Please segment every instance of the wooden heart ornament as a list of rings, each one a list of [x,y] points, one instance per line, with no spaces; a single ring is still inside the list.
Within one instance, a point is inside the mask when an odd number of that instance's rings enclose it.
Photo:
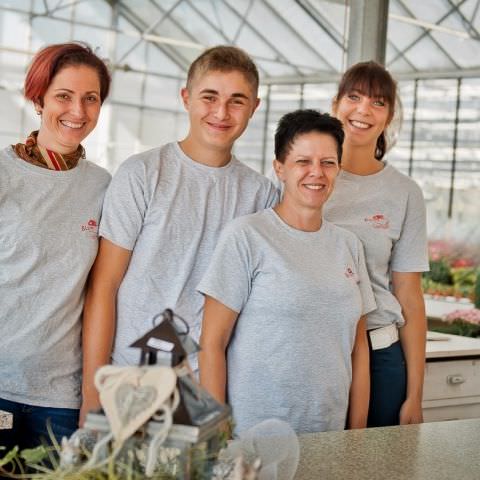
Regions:
[[[95,383],[100,394],[100,401],[110,424],[111,430],[115,440],[123,442],[137,431],[142,425],[146,423],[173,393],[176,385],[176,375],[173,369],[159,366],[151,367],[128,367],[104,366],[96,372]]]

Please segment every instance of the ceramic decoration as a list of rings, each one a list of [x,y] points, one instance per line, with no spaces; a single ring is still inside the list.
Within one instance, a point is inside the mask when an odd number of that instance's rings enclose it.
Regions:
[[[95,383],[100,395],[100,401],[111,426],[111,431],[115,440],[122,443],[132,435],[153,416],[174,392],[177,378],[174,372],[171,368],[159,366],[127,367],[119,367],[107,365],[98,370],[95,379]]]

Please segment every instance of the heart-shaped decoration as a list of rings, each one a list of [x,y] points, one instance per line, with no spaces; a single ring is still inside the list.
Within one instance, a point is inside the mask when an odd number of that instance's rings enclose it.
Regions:
[[[127,424],[131,420],[138,416],[142,411],[148,409],[154,402],[157,396],[157,391],[154,387],[150,386],[135,387],[134,385],[125,383],[120,385],[120,386],[116,391],[115,398],[116,406],[118,411],[119,417],[123,424]]]
[[[100,369],[96,376],[96,384],[99,389],[101,403],[109,422],[115,440],[122,442],[128,438],[153,416],[153,415],[172,394],[176,385],[176,375],[173,369],[166,367],[125,367],[105,366]]]

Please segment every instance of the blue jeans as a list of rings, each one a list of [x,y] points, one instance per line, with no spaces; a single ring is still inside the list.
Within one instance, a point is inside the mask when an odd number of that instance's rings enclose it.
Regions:
[[[17,444],[21,450],[25,448],[32,448],[40,445],[42,441],[51,444],[51,440],[47,428],[47,421],[50,426],[57,441],[60,442],[63,436],[69,437],[78,427],[78,422],[79,410],[75,409],[42,407],[28,405],[21,403],[8,401],[0,398],[0,409],[9,412],[13,414],[13,429],[7,430],[0,430],[0,445],[11,449]],[[0,451],[0,458],[3,457],[5,451]]]
[[[370,349],[370,364],[371,386],[369,412],[367,426],[372,427],[390,426],[399,424],[399,416],[401,407],[406,398],[406,366],[403,351],[400,342],[398,341],[389,347],[377,350]]]

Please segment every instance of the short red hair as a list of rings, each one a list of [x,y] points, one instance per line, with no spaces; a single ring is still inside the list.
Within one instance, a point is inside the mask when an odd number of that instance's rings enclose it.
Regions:
[[[111,77],[107,67],[104,61],[96,55],[87,44],[73,43],[68,43],[56,44],[48,46],[39,51],[34,57],[26,75],[24,87],[24,96],[28,99],[43,106],[43,98],[50,84],[57,73],[63,68],[67,66],[84,65],[89,66],[96,70],[99,78],[100,86],[100,96],[102,104],[108,95],[110,89]]]

